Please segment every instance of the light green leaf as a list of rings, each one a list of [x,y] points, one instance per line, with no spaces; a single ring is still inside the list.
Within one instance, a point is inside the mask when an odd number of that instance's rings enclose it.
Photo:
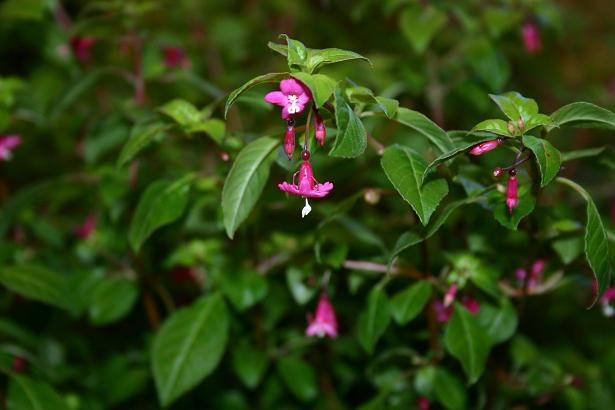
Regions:
[[[557,181],[570,187],[577,191],[587,201],[587,222],[585,232],[585,252],[587,260],[595,276],[597,284],[597,291],[592,306],[600,299],[605,290],[609,287],[613,270],[610,253],[607,233],[596,206],[589,194],[584,188],[569,179],[558,177]]]
[[[352,158],[359,156],[364,152],[367,145],[367,134],[365,128],[348,103],[341,88],[336,88],[335,93],[335,113],[337,129],[337,134],[334,146],[328,155],[337,157]]]
[[[167,407],[178,398],[193,388],[215,369],[220,361],[225,350],[228,338],[229,323],[226,307],[222,298],[218,293],[210,296],[203,297],[190,306],[176,311],[167,319],[156,336],[152,348],[152,369],[160,402],[163,407]]]
[[[300,305],[305,305],[314,295],[318,289],[317,284],[310,286],[305,283],[305,273],[297,267],[291,266],[286,270],[286,281],[289,289],[295,301]]]
[[[391,312],[394,319],[399,325],[404,325],[412,320],[421,312],[431,296],[432,291],[431,284],[425,280],[421,280],[399,292],[391,299]]]
[[[224,216],[224,223],[228,236],[232,239],[237,228],[247,217],[258,199],[269,177],[270,166],[274,159],[272,152],[278,145],[280,141],[267,137],[262,137],[245,146],[239,154],[232,167],[225,181],[222,196],[222,209]]]
[[[137,300],[139,290],[133,280],[122,278],[105,279],[97,283],[92,293],[92,299],[89,308],[89,315],[91,323],[95,325],[104,325],[119,320],[128,314]]]
[[[397,100],[390,98],[378,96],[375,96],[371,90],[365,87],[352,87],[346,88],[346,92],[351,103],[375,104],[384,113],[387,118],[392,119],[395,117],[399,104]]]
[[[372,353],[377,342],[388,326],[390,322],[390,310],[389,301],[385,292],[379,287],[375,287],[369,292],[366,308],[359,314],[358,321],[358,339],[360,344],[368,353]]]
[[[243,85],[230,93],[227,99],[225,106],[224,117],[226,118],[231,107],[240,95],[249,89],[257,85],[265,83],[278,83],[282,80],[289,78],[289,73],[270,73],[268,74],[262,75],[254,78],[247,82]]]
[[[414,49],[418,54],[422,54],[426,49],[433,38],[446,24],[448,19],[446,13],[430,5],[426,6],[419,5],[407,6],[400,16],[400,25],[403,33]]]
[[[335,90],[337,82],[331,78],[323,74],[312,74],[297,72],[291,75],[303,83],[310,89],[315,106],[318,108],[322,107],[329,99]]]
[[[266,352],[257,349],[247,342],[242,342],[233,352],[232,362],[233,370],[238,377],[248,389],[255,389],[261,381],[268,366],[268,357]]]
[[[372,65],[369,59],[355,52],[334,48],[326,48],[328,49],[316,50],[308,50],[308,54],[307,69],[309,73],[313,73],[325,65],[337,63],[352,60],[363,60]]]
[[[0,269],[0,283],[12,291],[17,293],[25,297],[67,310],[72,310],[72,303],[69,297],[67,297],[68,283],[66,277],[43,267],[30,265],[20,265],[16,266],[5,266]]]
[[[478,124],[471,130],[472,132],[477,131],[484,131],[493,133],[498,135],[507,136],[513,136],[508,129],[508,124],[506,121],[499,119],[490,119],[482,121]]]
[[[550,117],[544,114],[535,114],[529,121],[525,123],[523,131],[527,132],[537,127],[542,126],[551,126],[553,123]]]
[[[516,125],[520,117],[522,119],[524,124],[530,123],[531,118],[538,114],[538,106],[535,100],[523,96],[517,92],[508,92],[501,95],[497,95],[489,94],[490,98],[495,102],[506,116]]]
[[[426,225],[440,202],[444,198],[448,192],[448,185],[445,179],[441,178],[434,179],[422,184],[422,177],[427,167],[425,160],[417,153],[409,148],[393,145],[386,149],[381,160],[381,164],[388,178],[399,193],[412,207],[418,216],[422,224]]]
[[[277,363],[277,369],[282,379],[290,391],[300,400],[306,402],[315,399],[318,394],[318,390],[316,373],[312,367],[297,355],[292,355],[281,358]]]
[[[428,139],[439,149],[441,153],[446,153],[455,149],[456,147],[449,135],[432,121],[422,114],[404,107],[399,107],[394,120],[406,126],[407,126],[426,137]]]
[[[48,384],[37,381],[25,376],[13,374],[10,378],[6,405],[7,410],[68,410],[69,406],[65,399]]]
[[[550,142],[544,139],[537,138],[530,135],[523,135],[523,144],[533,152],[541,173],[541,187],[546,186],[555,178],[559,172],[561,164],[561,156],[560,151],[555,148]]]
[[[141,197],[129,228],[128,239],[134,251],[138,251],[147,238],[157,229],[174,221],[182,215],[187,204],[190,184],[194,178],[194,174],[188,174],[174,181],[161,180],[151,183]]]
[[[549,128],[549,130],[556,126],[563,127],[586,128],[598,128],[602,129],[615,130],[615,113],[593,104],[585,102],[576,102],[560,108],[551,115],[554,126]]]
[[[482,303],[477,314],[477,319],[479,323],[486,331],[493,345],[499,344],[509,339],[515,332],[518,322],[517,314],[513,306],[507,299],[503,299],[500,307],[495,307],[486,303]]]
[[[288,65],[291,69],[297,66],[303,66],[306,64],[308,56],[308,51],[304,44],[297,40],[292,39],[283,33],[280,38],[284,39],[287,43],[287,55]]]
[[[224,121],[216,118],[212,118],[207,120],[196,123],[189,126],[186,129],[187,132],[193,134],[191,133],[203,132],[209,135],[218,145],[222,145],[224,139],[226,128]]]
[[[168,125],[158,122],[138,124],[133,127],[131,132],[131,136],[122,149],[117,160],[117,166],[121,167],[131,160],[142,150],[154,141],[159,141],[164,137],[164,133],[169,127]]]
[[[447,325],[445,333],[445,340],[447,349],[451,355],[460,361],[470,384],[475,383],[483,373],[490,348],[490,342],[488,334],[479,326],[476,320],[468,310],[456,304],[455,303],[454,312]]]
[[[184,100],[178,99],[174,99],[159,108],[159,111],[173,119],[177,123],[182,126],[186,126],[197,123],[201,120],[201,112],[192,104]]]

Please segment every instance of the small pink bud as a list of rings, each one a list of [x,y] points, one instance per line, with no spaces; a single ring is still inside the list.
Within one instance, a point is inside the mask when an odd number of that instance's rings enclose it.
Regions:
[[[417,399],[416,404],[418,409],[421,410],[429,410],[430,406],[430,403],[427,397],[423,396],[419,396]]]
[[[507,185],[506,200],[506,205],[509,209],[509,213],[512,214],[514,208],[517,206],[518,202],[517,178],[514,170],[511,170]]]
[[[480,302],[476,299],[475,299],[465,296],[462,301],[462,305],[469,311],[473,314],[477,314],[480,308]]]
[[[444,306],[447,307],[451,305],[455,299],[457,293],[458,287],[457,283],[453,283],[448,289],[445,295],[444,300]]]
[[[470,150],[469,153],[472,155],[478,156],[486,153],[494,149],[504,141],[500,138],[486,141],[473,146]]]
[[[284,145],[284,150],[287,155],[289,160],[292,160],[293,153],[295,148],[295,131],[294,126],[289,124],[286,130],[285,134]]]
[[[495,167],[492,172],[494,177],[498,178],[504,173],[504,169],[500,167]]]
[[[523,130],[525,125],[522,117],[519,117],[517,123],[519,129],[522,130]]]
[[[97,222],[95,214],[91,214],[86,217],[83,223],[75,228],[75,234],[78,238],[86,240],[92,233],[95,230]]]
[[[541,48],[541,42],[540,33],[538,29],[534,23],[529,21],[523,25],[522,30],[522,35],[525,48],[528,53],[533,54],[537,53]]]
[[[326,135],[326,128],[322,119],[322,118],[318,112],[315,112],[314,120],[315,130],[315,137],[316,139],[320,144],[323,147],[324,143]]]

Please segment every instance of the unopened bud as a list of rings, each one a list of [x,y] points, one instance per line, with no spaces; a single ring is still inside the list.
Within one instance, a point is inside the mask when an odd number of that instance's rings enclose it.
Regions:
[[[512,121],[509,121],[507,125],[508,130],[511,135],[513,135],[515,133],[515,129],[513,124]]]
[[[492,173],[494,177],[499,178],[504,173],[504,169],[500,167],[497,167],[493,169]]]
[[[315,135],[316,139],[322,147],[324,143],[326,135],[326,128],[322,119],[322,118],[316,110],[314,117]]]
[[[517,188],[518,184],[517,181],[516,172],[513,168],[509,173],[510,174],[507,185],[506,198],[506,205],[508,208],[510,214],[512,215],[513,209],[517,206],[518,202],[518,192]]]
[[[475,156],[481,155],[494,149],[504,141],[500,138],[486,141],[473,146],[468,153]]]
[[[521,130],[523,130],[525,125],[522,117],[519,117],[517,121],[518,128]]]
[[[292,160],[292,156],[295,148],[295,130],[293,126],[289,125],[285,133],[284,146],[284,150],[289,160]]]
[[[377,204],[380,200],[381,196],[379,191],[375,189],[367,189],[364,193],[364,199],[368,204],[373,205]]]

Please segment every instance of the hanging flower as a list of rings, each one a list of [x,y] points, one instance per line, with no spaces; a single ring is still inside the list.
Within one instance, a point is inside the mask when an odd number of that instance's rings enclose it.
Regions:
[[[186,55],[184,51],[181,47],[167,46],[162,48],[164,59],[164,65],[168,68],[189,68],[191,65],[191,61]]]
[[[95,228],[97,223],[96,216],[91,214],[86,217],[83,223],[75,228],[75,234],[78,238],[82,239],[86,239],[91,235]]]
[[[97,39],[92,37],[83,37],[75,36],[70,39],[70,44],[72,49],[75,56],[79,62],[84,64],[89,62],[91,57],[90,53],[91,49],[97,41]]]
[[[503,142],[503,138],[497,138],[492,140],[486,141],[475,145],[470,149],[469,154],[476,156],[482,155],[496,148]]]
[[[8,135],[4,136],[0,136],[0,160],[9,160],[12,154],[11,152],[14,148],[22,143],[21,137],[17,135]]]
[[[311,99],[311,94],[309,89],[299,81],[293,78],[280,81],[280,91],[269,92],[264,98],[266,102],[277,105],[282,107],[282,118],[286,120],[297,114],[300,114],[304,109],[306,105]]]
[[[324,122],[318,111],[314,111],[314,115],[315,137],[316,139],[322,147],[324,144],[325,139],[326,135],[326,126],[325,128]]]
[[[332,338],[336,338],[338,333],[338,326],[335,311],[327,296],[323,293],[320,297],[317,307],[315,317],[308,315],[308,326],[305,332],[306,336],[316,336],[321,337],[328,336]]]
[[[533,54],[537,53],[541,48],[541,39],[539,30],[533,22],[529,21],[523,25],[522,29],[522,33],[523,41],[525,48],[528,53]]]
[[[512,214],[513,210],[518,204],[518,200],[517,179],[515,169],[511,170],[507,185],[506,200],[506,205],[509,209],[509,213]]]

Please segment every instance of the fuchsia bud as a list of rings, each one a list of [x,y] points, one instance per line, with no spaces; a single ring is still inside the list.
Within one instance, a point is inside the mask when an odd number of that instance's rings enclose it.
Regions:
[[[338,326],[335,311],[327,296],[323,293],[320,297],[317,307],[315,317],[308,315],[308,326],[305,332],[306,336],[316,336],[321,337],[328,336],[331,338],[336,338],[338,333]]]
[[[518,200],[517,179],[515,170],[514,169],[509,172],[510,175],[507,184],[506,201],[506,205],[509,209],[509,213],[512,214],[513,210],[518,204]]]
[[[522,35],[525,48],[528,53],[533,54],[537,53],[541,48],[541,42],[540,33],[538,29],[534,23],[529,21],[523,25],[522,30]]]
[[[91,235],[94,230],[96,226],[96,216],[92,214],[88,215],[83,223],[75,228],[75,234],[78,238],[83,239],[87,239]]]
[[[444,300],[444,306],[447,307],[451,305],[455,299],[457,293],[458,287],[457,283],[453,283],[448,289],[445,295]]]
[[[494,177],[498,178],[504,173],[504,169],[500,167],[495,167],[492,172]]]
[[[97,39],[92,37],[83,37],[75,36],[70,39],[70,43],[73,50],[75,56],[79,62],[84,64],[90,62],[90,51],[97,41]]]
[[[421,410],[429,410],[430,406],[430,403],[427,397],[423,396],[419,396],[417,399],[416,404],[418,409]]]
[[[293,153],[295,148],[295,135],[294,122],[289,119],[287,128],[285,133],[284,146],[284,150],[289,160],[292,160]]]
[[[470,150],[469,153],[472,155],[478,156],[486,153],[494,149],[504,141],[500,137],[492,140],[486,141],[473,146]]]
[[[519,117],[517,123],[519,129],[522,130],[523,130],[525,126],[524,121],[522,117]]]
[[[515,132],[515,128],[512,122],[510,120],[507,124],[507,127],[510,134],[513,135]]]
[[[464,296],[462,300],[462,305],[469,311],[473,314],[477,314],[480,308],[480,302],[476,299],[470,297]]]
[[[191,62],[185,54],[183,49],[179,47],[169,46],[161,48],[164,56],[164,63],[166,67],[171,68],[190,68]]]
[[[314,119],[315,131],[315,137],[316,139],[320,144],[322,146],[324,145],[324,141],[326,136],[326,128],[323,121],[321,116],[320,115],[316,110],[315,113]]]

